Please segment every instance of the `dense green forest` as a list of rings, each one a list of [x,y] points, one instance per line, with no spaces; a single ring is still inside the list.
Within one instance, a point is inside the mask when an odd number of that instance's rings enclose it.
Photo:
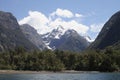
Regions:
[[[26,51],[22,48],[17,48],[17,49],[4,52],[1,52],[0,55],[0,69],[20,70],[25,70],[40,71],[44,70],[51,71],[56,71],[69,70],[73,70],[90,71],[111,71],[109,72],[115,71],[119,71],[120,69],[120,50],[116,50],[111,47],[109,47],[104,50],[88,50],[83,52],[77,53],[66,51],[58,51],[60,50],[52,51],[48,50],[42,51],[36,51],[28,52]]]

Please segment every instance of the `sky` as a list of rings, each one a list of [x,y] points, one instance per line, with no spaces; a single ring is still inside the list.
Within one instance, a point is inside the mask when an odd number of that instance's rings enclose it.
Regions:
[[[0,0],[0,9],[1,11],[10,12],[16,17],[20,25],[21,24],[27,23],[29,24],[35,28],[38,32],[38,33],[43,34],[52,30],[60,25],[64,27],[66,29],[75,29],[79,34],[84,35],[88,35],[94,40],[107,20],[115,13],[120,10],[120,0]]]

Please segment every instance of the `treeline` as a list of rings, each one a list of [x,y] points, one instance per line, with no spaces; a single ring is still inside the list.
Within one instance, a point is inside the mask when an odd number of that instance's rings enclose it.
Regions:
[[[60,50],[52,51],[48,50],[42,51],[36,51],[28,52],[26,51],[22,48],[18,48],[14,50],[12,50],[5,52],[0,53],[0,69],[20,70],[25,70],[40,71],[44,70],[51,71],[56,71],[69,70],[73,70],[90,71],[119,71],[120,69],[120,50],[115,50],[111,47],[109,47],[104,50],[89,50],[84,52],[78,53],[71,52],[67,51],[58,51]]]

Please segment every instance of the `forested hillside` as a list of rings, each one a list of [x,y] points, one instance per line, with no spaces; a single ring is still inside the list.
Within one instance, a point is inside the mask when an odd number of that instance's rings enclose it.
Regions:
[[[53,51],[48,50],[44,51],[39,51],[27,52],[22,48],[18,48],[14,51],[4,52],[5,53],[0,53],[0,69],[21,70],[25,70],[40,71],[44,70],[49,71],[56,71],[69,70],[92,71],[110,71],[119,71],[120,69],[120,50],[115,50],[111,47],[109,47],[102,51],[98,50],[96,50],[86,51],[82,53],[74,53],[66,51],[57,51],[59,50]]]

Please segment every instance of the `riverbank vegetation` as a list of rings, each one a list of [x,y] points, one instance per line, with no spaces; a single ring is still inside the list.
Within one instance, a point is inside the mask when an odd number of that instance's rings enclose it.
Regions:
[[[106,72],[108,71],[110,72],[115,71],[119,71],[120,69],[120,50],[115,50],[111,47],[109,47],[104,50],[89,50],[82,52],[78,53],[66,51],[58,51],[60,50],[52,51],[48,50],[42,51],[36,51],[28,52],[26,51],[22,48],[17,48],[17,49],[4,52],[1,52],[0,55],[0,69],[3,70],[22,70],[39,71],[45,71],[43,70],[50,71],[56,71],[69,70],[86,71],[102,71]]]

